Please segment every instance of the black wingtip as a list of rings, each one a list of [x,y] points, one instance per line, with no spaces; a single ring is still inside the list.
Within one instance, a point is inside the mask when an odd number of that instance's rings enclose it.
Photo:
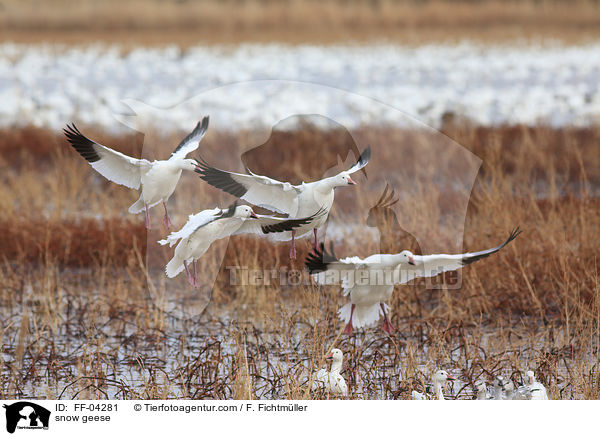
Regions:
[[[371,158],[371,149],[370,145],[367,145],[367,147],[360,156],[358,162],[361,166],[367,165]]]
[[[76,151],[90,163],[98,162],[101,158],[94,148],[94,142],[81,133],[74,123],[71,123],[71,125],[67,124],[63,131],[67,140]]]
[[[520,230],[520,226],[518,226],[512,230],[509,236],[504,245],[505,245],[512,241],[513,240],[522,233],[522,230]]]
[[[325,250],[324,242],[321,242],[318,248],[308,253],[305,261],[305,265],[307,268],[310,274],[314,274],[328,270],[327,269],[327,265],[338,260],[334,252],[333,243],[334,242],[330,242],[330,251]]]
[[[230,194],[239,198],[247,193],[248,189],[233,179],[231,173],[226,172],[210,166],[202,157],[200,157],[194,170],[201,178],[212,186],[222,190]]]

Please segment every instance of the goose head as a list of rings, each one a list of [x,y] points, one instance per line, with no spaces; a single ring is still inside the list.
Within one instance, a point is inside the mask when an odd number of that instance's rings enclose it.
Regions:
[[[237,207],[233,216],[237,218],[258,218],[258,217],[254,212],[250,206],[244,205],[240,205],[242,206],[237,206]]]
[[[452,381],[457,380],[446,371],[444,370],[439,370],[434,374],[433,379],[434,383],[436,383],[440,385],[444,385],[448,380]]]
[[[351,178],[349,173],[345,172],[342,172],[331,178],[331,183],[334,187],[338,187],[352,185],[356,185],[356,182]]]
[[[536,381],[535,376],[533,371],[530,370],[526,372],[526,384],[529,385],[533,385],[535,382]]]
[[[413,253],[408,250],[405,250],[398,254],[400,264],[408,264],[414,266],[416,265],[415,260]]]
[[[332,349],[330,353],[326,356],[326,360],[331,362],[331,371],[338,370],[338,371],[341,369],[343,361],[343,354],[341,350],[337,349]]]

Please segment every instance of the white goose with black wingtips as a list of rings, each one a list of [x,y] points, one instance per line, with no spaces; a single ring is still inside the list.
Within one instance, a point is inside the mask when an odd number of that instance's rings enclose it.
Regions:
[[[168,229],[173,226],[166,206],[177,185],[183,170],[194,171],[198,161],[185,158],[189,153],[197,149],[201,140],[207,131],[209,120],[208,116],[198,123],[192,132],[183,139],[173,152],[168,160],[151,161],[131,157],[100,144],[84,136],[74,124],[69,125],[63,130],[68,141],[78,153],[88,161],[93,168],[110,181],[136,190],[141,188],[141,194],[138,200],[130,206],[129,212],[135,214],[145,211],[146,215],[146,228],[150,228],[150,218],[149,209],[162,202],[165,213],[163,222]]]
[[[208,249],[214,241],[233,235],[251,233],[268,235],[291,230],[310,223],[313,219],[319,219],[324,212],[320,210],[308,217],[292,219],[255,214],[251,207],[246,205],[240,205],[236,202],[227,209],[209,209],[190,216],[185,225],[178,232],[173,232],[165,239],[158,241],[159,244],[172,246],[177,244],[173,257],[166,266],[166,275],[170,278],[175,277],[185,269],[191,285],[198,286],[196,262]],[[187,267],[193,262],[193,272]]]
[[[281,182],[268,177],[255,174],[248,170],[249,174],[242,174],[225,171],[212,167],[204,160],[198,165],[196,171],[202,179],[211,185],[257,206],[288,215],[291,219],[309,216],[321,209],[325,210],[325,214],[306,225],[300,227],[290,232],[285,232],[278,236],[278,240],[291,240],[290,258],[296,259],[295,239],[306,236],[313,230],[315,240],[314,247],[318,247],[317,231],[326,221],[334,200],[334,189],[338,187],[356,184],[350,175],[364,168],[370,160],[371,150],[368,146],[360,156],[357,162],[349,169],[331,177],[312,182],[293,185],[287,182]]]
[[[384,317],[383,330],[389,334],[393,333],[394,329],[388,318],[389,309],[385,302],[391,297],[395,284],[403,284],[420,277],[431,277],[447,271],[457,270],[467,265],[497,252],[518,236],[520,232],[517,227],[503,244],[487,250],[453,255],[445,254],[423,255],[415,255],[406,250],[398,254],[376,254],[363,259],[355,256],[342,259],[337,258],[331,245],[330,252],[326,252],[323,244],[307,256],[305,264],[316,283],[331,285],[341,283],[344,296],[349,296],[351,301],[340,309],[339,316],[347,324],[344,333],[351,334],[355,327],[367,326],[374,323],[382,316]]]

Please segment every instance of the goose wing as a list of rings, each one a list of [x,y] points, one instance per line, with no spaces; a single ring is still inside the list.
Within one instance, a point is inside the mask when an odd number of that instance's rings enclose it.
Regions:
[[[326,212],[324,209],[320,209],[315,213],[307,217],[294,219],[264,215],[257,215],[257,219],[249,218],[245,220],[238,230],[233,233],[234,234],[250,233],[261,234],[277,233],[281,232],[290,231],[302,226],[309,224],[314,220],[322,216]]]
[[[170,156],[169,160],[185,159],[186,155],[198,148],[199,144],[206,132],[208,127],[209,121],[209,117],[205,116],[202,121],[198,122],[194,130],[183,139]]]
[[[199,174],[201,178],[211,185],[257,206],[263,207],[276,212],[287,214],[294,216],[298,209],[298,196],[302,191],[303,187],[293,185],[287,182],[281,182],[265,176],[257,175],[249,171],[249,174],[242,174],[225,171],[210,166],[205,160],[201,159],[195,171]]]
[[[356,172],[360,170],[366,166],[369,162],[371,157],[371,150],[370,146],[367,146],[367,147],[361,154],[359,158],[355,164],[348,170],[347,169],[346,173],[351,174]]]
[[[70,124],[63,131],[68,141],[79,154],[87,160],[94,169],[107,179],[118,184],[135,189],[139,189],[141,182],[141,173],[149,170],[152,164],[145,159],[139,159],[128,156],[91,140],[82,134],[74,124]]]
[[[345,283],[357,270],[368,268],[370,264],[368,259],[362,259],[355,256],[342,259],[338,259],[335,254],[333,248],[333,244],[330,244],[330,251],[326,250],[321,242],[320,248],[309,253],[306,258],[305,265],[316,282],[322,284],[331,284],[342,283],[346,289]]]
[[[505,242],[491,249],[476,252],[452,255],[446,254],[439,254],[419,256],[420,255],[413,255],[414,265],[402,263],[396,270],[395,283],[400,284],[406,283],[420,277],[432,277],[445,272],[457,270],[464,266],[477,261],[497,252],[517,237],[521,232],[517,226],[511,233]]]
[[[188,220],[180,230],[169,234],[166,239],[158,241],[159,245],[164,245],[168,244],[172,247],[179,239],[184,239],[191,235],[195,230],[217,219],[224,212],[218,208],[204,210],[195,214],[189,215]]]

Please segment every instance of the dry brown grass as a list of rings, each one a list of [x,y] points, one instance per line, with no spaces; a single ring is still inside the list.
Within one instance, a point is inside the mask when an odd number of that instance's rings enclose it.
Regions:
[[[461,380],[450,395],[470,399],[474,380],[503,374],[520,383],[522,372],[533,367],[554,398],[600,398],[599,351],[600,290],[597,248],[600,243],[600,163],[597,151],[600,128],[503,127],[490,128],[448,124],[444,132],[484,160],[469,201],[463,248],[480,249],[497,244],[515,224],[525,232],[500,254],[464,269],[461,289],[426,289],[424,282],[397,287],[391,302],[392,321],[399,331],[392,337],[373,327],[336,340],[342,326],[335,313],[345,301],[337,287],[280,284],[232,285],[227,267],[236,265],[258,270],[287,267],[300,271],[310,243],[301,240],[297,262],[287,260],[288,245],[239,236],[222,245],[224,260],[220,261],[213,246],[200,265],[220,268],[206,312],[189,320],[176,312],[164,311],[152,293],[169,292],[162,278],[154,281],[149,291],[146,277],[161,277],[160,266],[171,252],[154,244],[165,232],[158,228],[145,238],[142,217],[127,215],[126,209],[136,198],[135,193],[99,178],[56,132],[27,128],[0,132],[1,204],[0,318],[2,322],[0,389],[1,397],[92,398],[306,398],[309,373],[317,369],[324,353],[334,344],[345,352],[344,372],[353,398],[408,398],[412,389],[422,390],[427,373],[438,367],[455,369]],[[423,132],[364,127],[357,132],[358,145],[385,143],[387,147],[374,148],[373,160],[355,190],[339,190],[331,221],[354,220],[360,224],[366,216],[352,217],[352,207],[367,211],[377,200],[386,182],[415,203],[410,208],[404,196],[395,211],[400,224],[452,247],[452,233],[443,220],[459,197],[426,190],[429,169],[420,165],[420,151],[429,159],[430,136]],[[242,156],[253,170],[293,180],[316,178],[356,146],[345,131],[323,131],[308,127],[297,133],[277,132],[261,150],[271,160],[259,161],[253,151]],[[171,206],[178,226],[191,211],[232,200],[186,173]],[[248,133],[209,132],[201,149],[208,161],[229,169],[242,169],[237,157]],[[335,242],[338,255],[375,253],[382,242],[366,236]],[[132,155],[141,148],[141,136],[111,137],[91,129],[84,132]],[[324,159],[315,166],[312,154],[298,165],[302,150],[320,150]],[[450,154],[437,157],[458,160],[452,165],[463,171],[458,157]],[[382,235],[391,246],[398,243],[392,235]],[[146,144],[151,154],[159,142]],[[173,134],[168,143],[176,143],[180,135]],[[315,391],[310,398],[326,396]]]
[[[130,45],[149,45],[174,43],[186,46],[201,43],[225,43],[281,41],[286,42],[339,43],[384,40],[407,43],[453,41],[467,38],[505,43],[510,40],[550,38],[571,42],[592,41],[600,36],[600,18],[598,2],[587,0],[565,1],[501,1],[497,0],[475,1],[464,0],[458,1],[441,0],[421,1],[396,0],[360,1],[338,0],[324,2],[313,0],[238,0],[220,1],[132,0],[120,1],[114,0],[70,2],[66,0],[56,0],[44,2],[8,0],[3,2],[3,9],[0,15],[0,38],[5,41],[86,43],[100,41]]]

